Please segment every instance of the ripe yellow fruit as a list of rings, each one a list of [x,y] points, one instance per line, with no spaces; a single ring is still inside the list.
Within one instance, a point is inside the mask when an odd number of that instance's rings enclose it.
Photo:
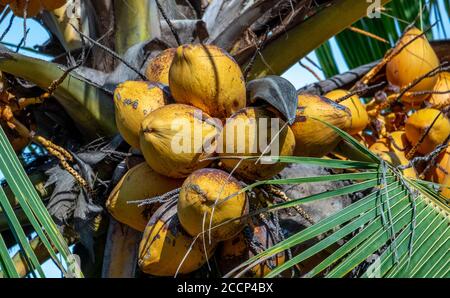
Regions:
[[[34,17],[38,15],[41,11],[42,10],[42,6],[39,0],[29,0],[27,5],[27,0],[16,0],[12,1],[8,1],[10,2],[9,4],[11,9],[16,16],[24,17],[25,15],[25,9],[27,18],[30,17]]]
[[[440,193],[446,198],[450,200],[450,146],[447,147],[438,157],[436,161],[437,166],[430,169],[426,176],[426,180],[439,184],[443,185],[440,190]]]
[[[271,227],[263,223],[249,224],[249,239],[246,239],[246,235],[242,232],[232,239],[223,242],[217,252],[218,254],[217,260],[221,271],[224,275],[236,267],[262,251],[271,247],[276,244],[275,238],[273,234],[276,230],[275,226]],[[285,260],[285,253],[282,252],[257,265],[247,272],[246,276],[256,278],[261,278],[268,274],[271,270],[270,266],[275,267],[282,265]],[[262,244],[261,251],[255,251],[250,247],[249,243],[254,243],[258,248],[257,244]]]
[[[409,161],[406,156],[411,148],[411,145],[407,139],[404,131],[397,131],[390,134],[390,139],[382,138],[373,144],[369,149],[376,154],[389,163],[394,166],[404,166],[408,165]],[[413,178],[417,178],[417,174],[415,170],[411,167],[402,171],[406,177]]]
[[[181,274],[188,274],[198,269],[206,263],[208,258],[212,255],[216,245],[210,245],[206,244],[208,250],[205,254],[203,241],[200,239],[195,239],[190,236],[181,228],[176,212],[176,205],[171,203],[166,203],[159,208],[149,221],[139,246],[139,257],[138,264],[141,270],[145,273],[157,276],[174,276],[177,272],[178,267],[182,264],[178,273]],[[187,255],[186,259],[183,262],[183,258]]]
[[[128,171],[115,187],[111,193],[106,203],[106,206],[110,214],[117,220],[139,231],[144,231],[150,217],[159,205],[158,204],[150,205],[150,210],[143,207],[138,207],[138,204],[128,204],[129,201],[143,200],[164,194],[181,186],[183,182],[182,180],[168,178],[157,173],[153,170],[145,163],[141,163]]]
[[[364,130],[369,123],[369,117],[367,112],[365,106],[357,95],[355,95],[339,103],[349,108],[351,115],[351,126],[347,133],[354,135]],[[349,94],[349,92],[345,90],[338,89],[330,92],[324,96],[334,101],[335,101]]]
[[[169,72],[169,85],[173,96],[178,103],[189,104],[201,109],[205,112],[213,117],[224,119],[240,109],[245,107],[246,101],[246,92],[244,78],[239,66],[230,55],[223,50],[213,45],[205,45],[198,44],[194,45],[185,45],[178,47]]]
[[[224,168],[235,173],[241,177],[251,180],[262,180],[270,178],[274,176],[284,169],[287,164],[281,163],[264,163],[253,160],[227,159],[227,157],[238,156],[253,156],[258,157],[262,154],[276,156],[292,156],[295,148],[295,138],[293,133],[289,126],[285,125],[284,121],[278,118],[275,112],[259,107],[248,107],[238,112],[228,119],[223,129],[221,139],[223,143],[223,148],[218,148],[222,151],[219,154]],[[272,126],[272,118],[276,122],[275,126]]]
[[[439,109],[447,106],[450,105],[450,93],[446,93],[444,94],[432,94],[430,99],[429,101],[432,106]],[[438,92],[445,92],[450,90],[450,73],[448,72],[444,72],[440,74],[439,75],[438,80],[433,90],[433,91]]]
[[[9,4],[14,14],[14,15],[24,17],[25,15],[25,8],[26,10],[26,17],[34,17],[40,13],[44,9],[49,10],[53,10],[58,8],[62,6],[66,3],[66,0],[0,0],[0,4],[5,5]]]
[[[174,57],[176,53],[176,48],[170,48],[165,50],[151,60],[148,65],[146,71],[146,76],[149,81],[159,82],[169,86],[169,71]]]
[[[200,233],[205,232],[202,236],[209,240],[209,228],[214,227],[244,215],[248,212],[247,199],[245,193],[235,194],[243,189],[237,180],[226,172],[216,169],[201,169],[191,174],[185,181],[180,191],[177,208],[180,222],[185,231],[193,237],[198,236]],[[238,219],[227,223],[211,230],[211,241],[216,242],[223,241],[232,238],[242,230],[244,226],[244,220]]]
[[[444,114],[440,114],[439,110],[431,108],[426,108],[417,111],[408,118],[405,125],[406,135],[411,144],[414,146],[419,143],[423,135],[434,122],[434,124],[429,131],[418,148],[417,151],[422,154],[429,154],[439,145],[443,143],[450,133],[450,123],[448,118]]]
[[[140,144],[141,150],[147,162],[155,171],[166,176],[176,178],[181,178],[186,177],[194,171],[207,166],[212,162],[204,159],[212,156],[215,151],[222,127],[220,121],[216,121],[208,115],[195,107],[181,104],[171,104],[158,109],[154,111],[143,120],[140,136]]]
[[[155,83],[140,81],[128,81],[119,85],[114,92],[115,114],[115,118],[117,127],[124,140],[133,147],[138,149],[140,148],[139,139],[139,135],[141,124],[145,117],[158,108],[159,108],[170,102],[171,97],[169,90],[166,86]]]
[[[407,46],[387,64],[386,71],[388,81],[393,85],[402,88],[406,86],[425,74],[439,66],[439,59],[425,36],[421,36]],[[412,92],[432,90],[437,81],[437,75],[423,80],[409,91]],[[422,33],[423,32],[416,28],[412,28],[404,34],[394,51],[398,50],[410,41]],[[424,101],[429,95],[422,95],[420,96],[403,96],[402,101],[409,104],[416,105]]]
[[[40,0],[43,6],[46,10],[54,10],[63,6],[66,2],[66,0]]]
[[[298,96],[297,118],[295,122],[291,127],[295,136],[296,146],[294,154],[297,156],[321,157],[332,151],[337,145],[341,139],[339,135],[331,128],[313,118],[319,119],[346,131],[351,127],[351,115],[349,109],[326,98],[314,95],[306,94],[302,94]]]

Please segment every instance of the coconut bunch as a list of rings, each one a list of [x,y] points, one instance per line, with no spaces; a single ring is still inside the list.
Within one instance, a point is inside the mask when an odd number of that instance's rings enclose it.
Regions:
[[[0,7],[5,7],[3,6],[9,5],[15,16],[26,17],[34,17],[38,15],[41,11],[45,10],[49,10],[49,11],[57,9],[65,5],[66,0],[0,0]]]
[[[385,65],[385,67],[376,66],[374,70],[385,70],[388,86],[379,91],[372,97],[358,98],[358,90],[350,93],[345,90],[336,90],[324,95],[330,99],[336,101],[350,109],[352,116],[351,128],[347,131],[364,145],[387,162],[402,171],[406,178],[425,179],[437,184],[443,196],[449,199],[449,185],[447,176],[450,170],[447,160],[450,125],[448,114],[450,102],[450,74],[446,65],[441,65],[437,56],[423,32],[415,28],[408,28],[395,47],[389,51],[379,65]],[[362,158],[344,142],[340,142],[334,150],[334,155],[343,158],[355,159]],[[365,78],[377,73],[369,73]],[[362,85],[367,84],[368,78]]]
[[[267,247],[275,244],[280,237],[274,234],[274,224],[249,221],[248,212],[260,208],[260,200],[250,200],[242,187],[248,183],[272,178],[282,171],[287,164],[270,160],[272,156],[324,156],[333,150],[340,140],[337,133],[319,121],[329,122],[344,130],[357,129],[363,124],[352,125],[351,103],[349,108],[324,97],[303,94],[298,96],[295,88],[285,79],[273,75],[246,83],[242,69],[227,52],[213,45],[187,44],[179,47],[165,50],[149,62],[146,73],[148,81],[126,81],[117,86],[114,95],[116,125],[124,140],[132,147],[142,153],[144,162],[130,168],[111,193],[106,207],[115,219],[144,233],[140,246],[138,264],[144,273],[160,276],[191,273],[203,266],[216,251],[228,257],[233,254],[237,259],[248,258],[255,254],[255,243],[263,243]],[[263,267],[254,269],[252,276],[261,276],[269,271],[273,262],[269,260]],[[221,273],[228,273],[228,263],[221,267]],[[275,263],[284,261],[284,256],[280,256]],[[319,126],[324,135],[316,134]]]

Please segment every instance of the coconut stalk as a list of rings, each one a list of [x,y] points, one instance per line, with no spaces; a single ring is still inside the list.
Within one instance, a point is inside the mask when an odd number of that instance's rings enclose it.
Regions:
[[[271,74],[280,75],[295,63],[322,44],[322,43],[340,32],[368,13],[368,7],[372,4],[365,1],[343,0],[334,1],[329,7],[323,9],[316,14],[267,44],[256,59],[253,68],[249,75],[250,78],[262,77]],[[387,4],[391,0],[381,0],[379,4],[383,5]]]
[[[134,278],[137,267],[138,253],[138,246],[142,237],[142,233],[118,222],[112,218],[110,218],[104,256],[103,263],[102,278]]]
[[[115,50],[119,55],[123,55],[131,46],[149,39],[160,36],[159,18],[157,8],[154,1],[130,0],[114,0],[115,24]]]

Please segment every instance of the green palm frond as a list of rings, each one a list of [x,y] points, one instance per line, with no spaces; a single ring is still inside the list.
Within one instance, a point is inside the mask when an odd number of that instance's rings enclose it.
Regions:
[[[333,76],[338,73],[339,73],[339,70],[336,62],[333,56],[333,55],[331,47],[329,40],[321,46],[316,50],[316,54],[319,58],[320,63],[325,76],[328,78]]]
[[[64,275],[81,276],[76,264],[73,259],[66,243],[50,216],[47,210],[28,177],[8,140],[2,128],[0,128],[0,169],[19,204],[37,235],[49,253],[52,259]],[[24,231],[8,198],[2,188],[0,191],[0,206],[7,219],[9,227],[19,246],[24,258],[31,269],[31,274],[37,277],[45,277],[45,274],[25,232]],[[7,248],[3,240],[0,235],[0,276],[13,277],[17,277],[18,274]],[[59,253],[60,257],[56,254]]]
[[[344,161],[325,159],[308,159],[296,157],[276,158],[281,161],[294,163],[324,165],[329,168],[352,169],[359,168],[358,172],[321,176],[284,179],[264,181],[248,186],[247,190],[262,184],[297,184],[329,181],[353,181],[350,185],[332,191],[328,191],[301,198],[295,198],[285,203],[273,205],[265,211],[275,210],[363,191],[368,194],[337,213],[291,236],[245,262],[228,274],[232,276],[239,276],[259,263],[300,244],[306,245],[312,240],[316,240],[315,244],[310,244],[308,248],[271,271],[266,277],[274,277],[288,269],[337,246],[335,250],[308,272],[300,272],[305,277],[345,277],[351,274],[361,277],[444,277],[449,275],[448,257],[450,240],[450,210],[448,204],[427,182],[404,177],[400,171],[376,157],[366,148],[362,146],[348,134],[335,128],[345,141],[363,156],[365,161]],[[375,258],[369,265],[368,258]]]

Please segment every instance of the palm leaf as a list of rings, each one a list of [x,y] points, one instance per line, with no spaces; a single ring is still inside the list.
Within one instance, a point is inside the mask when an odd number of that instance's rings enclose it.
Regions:
[[[37,235],[44,245],[53,260],[64,274],[74,276],[80,275],[77,265],[69,258],[70,252],[66,243],[50,216],[42,201],[27,176],[19,160],[15,154],[2,128],[0,128],[0,169],[13,192],[19,204]],[[2,188],[0,191],[0,206],[6,216],[10,228],[21,250],[20,250],[31,269],[31,273],[36,276],[44,277],[45,275],[25,233],[17,217],[11,204]],[[11,266],[12,262],[7,251],[3,250],[6,246],[1,238],[0,250],[2,269],[2,275],[7,276],[16,276]],[[56,255],[59,251],[61,258]]]
[[[316,54],[318,58],[325,76],[328,78],[333,76],[339,73],[339,70],[335,59],[332,52],[330,42],[328,41],[325,43],[316,50]]]

